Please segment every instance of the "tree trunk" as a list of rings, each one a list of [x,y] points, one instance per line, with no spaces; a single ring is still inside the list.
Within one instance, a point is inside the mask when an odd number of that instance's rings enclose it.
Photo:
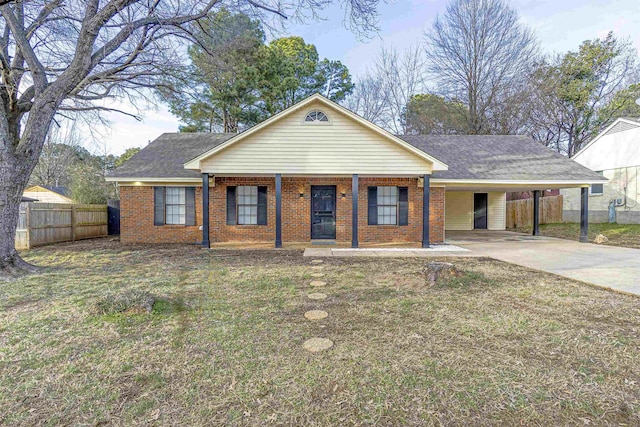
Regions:
[[[5,151],[0,153],[0,276],[10,276],[25,272],[36,272],[37,268],[21,259],[15,248],[15,237],[19,214],[19,208],[23,192],[26,187],[33,166],[28,159],[19,159]]]

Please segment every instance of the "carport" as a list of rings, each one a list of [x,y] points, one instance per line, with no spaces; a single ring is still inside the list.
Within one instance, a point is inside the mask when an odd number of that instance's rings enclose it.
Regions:
[[[478,237],[490,238],[498,235],[487,231],[506,231],[505,215],[506,211],[506,194],[510,192],[531,192],[533,196],[533,225],[532,236],[539,236],[540,214],[540,199],[542,191],[555,189],[576,188],[581,188],[581,200],[580,233],[579,238],[580,242],[588,242],[588,221],[589,183],[563,182],[553,182],[519,183],[485,183],[479,187],[477,181],[465,183],[456,180],[455,182],[447,181],[441,181],[445,187],[445,240],[449,237],[450,233],[463,232],[475,232]],[[437,182],[437,178],[431,180]]]

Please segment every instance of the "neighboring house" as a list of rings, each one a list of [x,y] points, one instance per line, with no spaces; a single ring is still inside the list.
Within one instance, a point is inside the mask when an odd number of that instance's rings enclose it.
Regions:
[[[54,187],[34,185],[26,189],[23,194],[23,197],[31,198],[41,203],[59,203],[72,204],[76,202],[69,197],[69,193],[67,189],[63,187]]]
[[[589,219],[594,222],[608,222],[610,207],[615,210],[617,223],[640,223],[640,174],[640,119],[620,118],[608,127],[582,149],[573,157],[574,161],[594,171],[608,179],[605,183],[591,185],[589,192]],[[579,218],[580,201],[578,190],[561,190],[564,197],[564,206],[563,217],[565,221],[576,222]]]
[[[350,242],[355,247],[361,244],[421,242],[423,246],[444,241],[446,230],[505,229],[506,192],[585,186],[604,181],[599,175],[525,137],[517,136],[437,136],[425,135],[395,136],[322,96],[316,94],[240,134],[185,133],[163,134],[106,178],[119,184],[121,200],[121,238],[122,242],[181,243],[199,243],[206,247],[212,242],[272,242],[277,247],[290,242]]]

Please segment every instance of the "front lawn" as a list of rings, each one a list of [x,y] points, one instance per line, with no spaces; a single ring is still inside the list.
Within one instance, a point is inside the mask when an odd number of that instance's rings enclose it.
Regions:
[[[593,242],[597,235],[601,234],[607,237],[608,241],[602,244],[608,245],[635,248],[640,249],[640,224],[620,224],[594,223],[589,225],[589,241]],[[577,223],[556,223],[552,224],[544,224],[540,225],[540,233],[544,236],[573,240],[579,240],[579,235],[580,225]],[[529,234],[533,231],[531,226],[511,230]]]
[[[639,425],[640,421],[640,299],[601,290],[562,278],[488,259],[464,258],[449,260],[465,273],[447,283],[427,288],[421,271],[426,259],[354,258],[326,259],[322,271],[299,251],[201,250],[195,247],[128,246],[101,240],[46,247],[25,253],[27,260],[47,267],[44,273],[0,285],[0,424],[24,426],[45,425],[321,425]],[[150,293],[157,299],[150,315],[140,310],[110,313],[111,296],[133,290],[138,294]],[[301,347],[311,337],[329,338],[336,344],[330,350],[311,354]],[[303,313],[314,308],[328,311],[328,319],[307,321]],[[326,287],[311,288],[312,273],[325,272]],[[325,301],[310,301],[306,294],[319,291],[329,295]]]

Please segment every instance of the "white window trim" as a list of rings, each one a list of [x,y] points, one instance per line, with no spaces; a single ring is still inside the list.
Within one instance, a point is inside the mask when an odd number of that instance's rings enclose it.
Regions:
[[[165,201],[164,199],[165,204],[164,208],[165,220],[165,225],[186,225],[186,218],[187,214],[186,209],[187,209],[186,192],[186,187],[170,187],[165,189]],[[179,215],[184,218],[181,222],[169,222],[167,218],[169,217],[167,208],[170,206],[172,207],[177,206],[182,206],[184,210],[184,215]],[[184,203],[167,203],[168,198],[167,193],[167,189],[176,190],[174,189],[182,190],[182,195],[184,199]]]
[[[254,225],[258,225],[259,196],[259,192],[258,187],[260,186],[254,185],[249,185],[245,186],[236,186],[236,224],[241,226],[250,225],[248,226]],[[256,201],[255,205],[253,204],[240,204],[240,188],[243,187],[255,188],[256,196]],[[241,222],[240,219],[241,216],[240,211],[240,206],[252,208],[255,206],[256,215],[255,216],[255,222]],[[251,217],[251,215],[248,216]]]
[[[302,122],[304,125],[315,126],[323,126],[330,125],[332,122],[330,116],[323,111],[318,109],[314,109],[309,111],[303,116]],[[310,121],[306,121],[306,117],[313,112],[319,112],[323,114],[327,117],[327,121],[321,121],[317,120],[309,122]]]
[[[377,186],[377,197],[380,198],[380,188],[386,187],[390,187],[395,188],[396,195],[395,212],[395,223],[380,223],[381,216],[378,211],[377,217],[378,223],[375,225],[380,226],[390,226],[399,225],[399,196],[400,192],[398,186]],[[390,204],[388,205],[379,205],[376,199],[376,206],[378,210],[380,206],[381,207],[392,207],[395,206]]]

